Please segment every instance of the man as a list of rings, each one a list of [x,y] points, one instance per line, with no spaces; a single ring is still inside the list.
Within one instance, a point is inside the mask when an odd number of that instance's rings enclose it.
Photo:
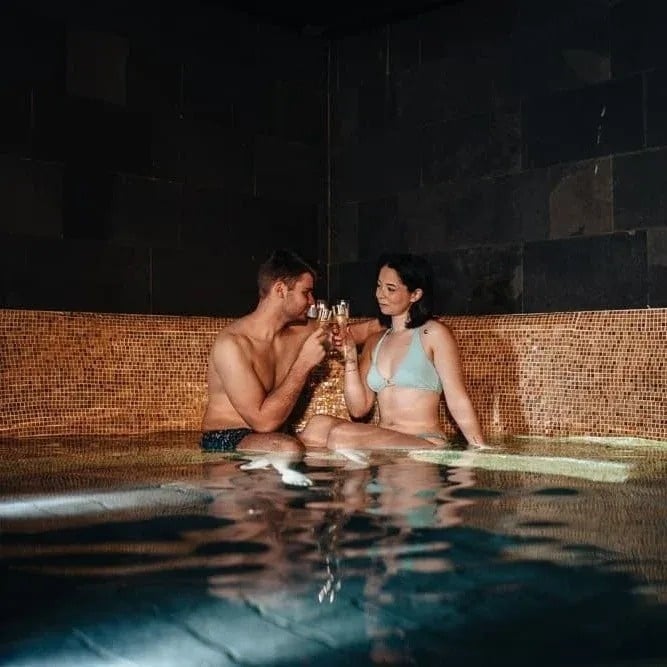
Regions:
[[[307,310],[314,302],[313,294],[315,271],[302,259],[291,251],[277,250],[260,268],[258,274],[259,303],[253,312],[239,319],[219,333],[210,352],[208,367],[208,402],[202,424],[203,433],[201,443],[203,450],[229,452],[250,450],[294,454],[301,452],[303,447],[297,439],[279,432],[293,409],[312,369],[324,359],[326,331],[307,322]],[[265,467],[258,462],[248,467]]]

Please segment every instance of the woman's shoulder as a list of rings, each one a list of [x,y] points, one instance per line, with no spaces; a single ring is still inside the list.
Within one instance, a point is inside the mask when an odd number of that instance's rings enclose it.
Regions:
[[[442,333],[447,332],[451,332],[450,327],[440,320],[436,318],[431,318],[424,323],[421,328],[424,333],[431,332],[438,332]]]
[[[370,333],[366,340],[364,344],[364,350],[373,350],[385,334],[387,333],[388,329],[384,327],[371,333]]]
[[[453,334],[449,326],[443,322],[437,319],[430,319],[421,326],[423,336],[434,341],[439,340],[453,340],[454,338]]]

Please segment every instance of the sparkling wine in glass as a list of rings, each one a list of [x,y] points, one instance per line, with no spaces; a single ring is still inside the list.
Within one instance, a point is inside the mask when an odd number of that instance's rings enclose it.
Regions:
[[[345,300],[341,300],[339,303],[333,306],[333,312],[336,322],[340,329],[341,333],[344,332],[347,326],[349,317],[349,302]]]

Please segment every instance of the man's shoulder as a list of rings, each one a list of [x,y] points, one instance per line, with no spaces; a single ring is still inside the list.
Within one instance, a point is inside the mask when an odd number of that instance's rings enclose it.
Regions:
[[[317,328],[317,320],[308,320],[307,322],[301,323],[294,323],[286,325],[279,333],[279,337],[285,340],[291,340],[289,341],[304,339]]]
[[[244,349],[249,345],[249,339],[247,334],[242,326],[238,326],[240,322],[236,322],[221,330],[217,335],[214,344],[214,348],[221,350],[237,348]]]

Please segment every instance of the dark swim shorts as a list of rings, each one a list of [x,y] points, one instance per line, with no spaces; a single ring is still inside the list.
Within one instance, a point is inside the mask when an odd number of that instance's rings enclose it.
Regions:
[[[201,446],[204,451],[214,452],[235,452],[237,447],[244,437],[253,433],[252,429],[246,428],[234,428],[230,429],[208,431],[202,432]]]

